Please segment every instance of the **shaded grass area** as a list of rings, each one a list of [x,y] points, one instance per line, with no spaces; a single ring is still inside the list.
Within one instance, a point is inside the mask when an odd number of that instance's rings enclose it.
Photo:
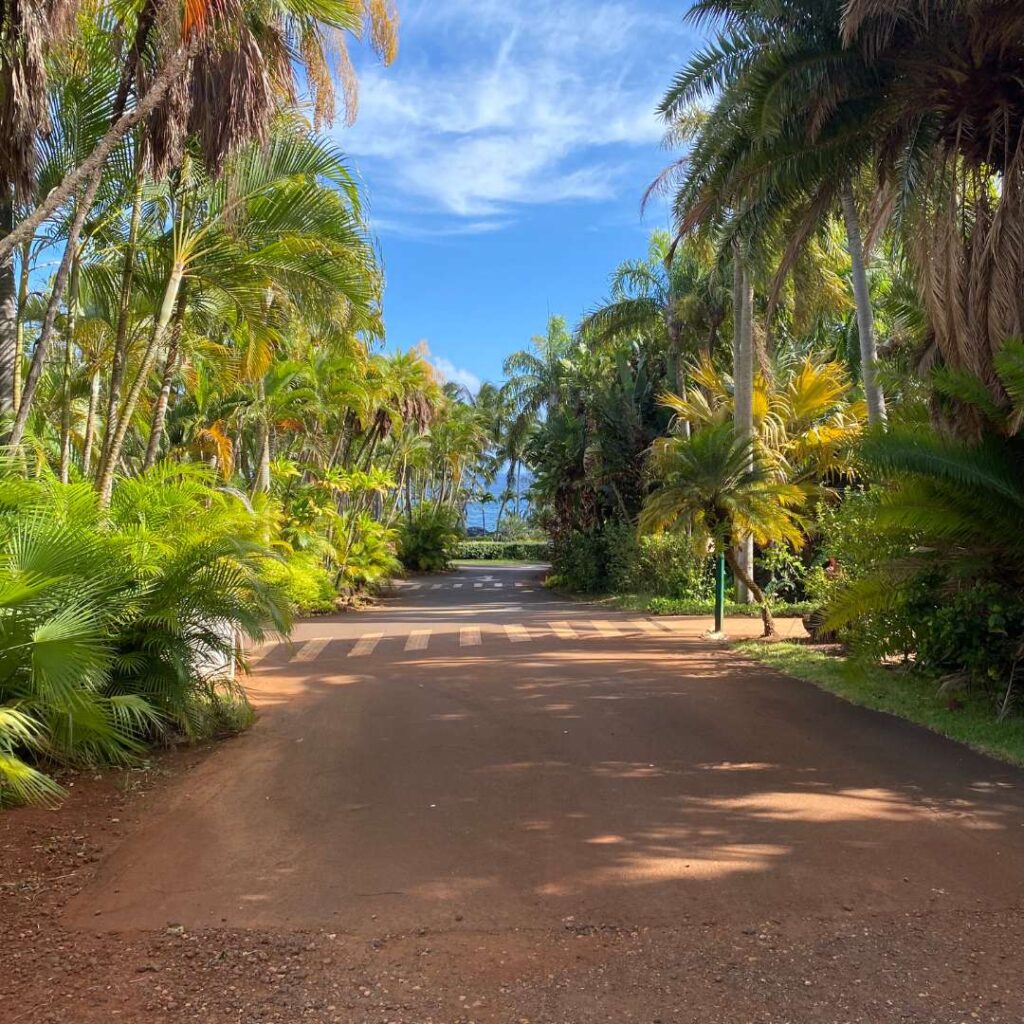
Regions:
[[[630,595],[611,595],[608,599],[609,603],[624,610],[643,612],[655,615],[714,615],[714,602],[681,598],[671,598],[632,594]],[[778,602],[770,604],[773,616],[781,618],[800,617],[812,611],[816,606],[811,602],[793,603]],[[742,604],[726,601],[724,607],[726,616],[743,616],[757,618],[761,615],[760,606],[753,604]]]
[[[747,656],[797,678],[811,682],[853,703],[896,715],[985,753],[1017,765],[1024,765],[1024,717],[1018,716],[997,721],[993,700],[982,695],[958,693],[954,700],[949,694],[939,694],[935,679],[903,669],[850,663],[843,655],[802,643],[743,641],[732,645]]]

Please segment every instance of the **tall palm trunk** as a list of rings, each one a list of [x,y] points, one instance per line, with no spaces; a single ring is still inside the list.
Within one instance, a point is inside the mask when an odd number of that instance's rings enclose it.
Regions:
[[[119,415],[121,394],[127,363],[128,329],[130,321],[129,306],[132,290],[138,242],[138,235],[141,221],[142,185],[141,161],[137,161],[128,236],[123,259],[118,302],[117,318],[108,389],[104,439],[99,464],[98,472],[102,474],[108,458]]]
[[[674,311],[674,298],[670,295],[668,301],[668,309],[666,315],[666,319],[669,348],[670,377],[673,381],[677,394],[685,400],[687,396],[686,367],[685,360],[683,356],[683,344],[681,328]],[[688,439],[691,435],[691,425],[689,420],[684,420],[682,424],[683,435]]]
[[[868,423],[873,426],[884,425],[887,419],[884,395],[877,380],[877,352],[872,310],[865,263],[865,257],[857,209],[851,182],[847,179],[843,184],[840,197],[851,261],[851,272],[857,317],[861,365],[861,373],[868,413]]]
[[[71,452],[72,379],[74,340],[77,316],[80,270],[80,252],[76,252],[73,261],[68,292],[66,315],[64,356],[62,377],[59,476],[62,483],[67,483],[69,479]]]
[[[88,477],[91,471],[92,455],[96,431],[96,418],[100,397],[101,379],[100,372],[97,368],[93,373],[91,378],[90,391],[83,442],[82,464],[84,476]]]
[[[16,404],[16,370],[18,359],[18,306],[13,253],[0,261],[0,416],[13,414]],[[13,200],[9,185],[0,203],[0,231],[5,233],[13,229]]]
[[[179,362],[181,337],[183,329],[186,290],[183,286],[179,294],[174,315],[163,371],[161,375],[161,385],[153,413],[150,434],[143,466],[143,470],[149,470],[155,465],[163,438],[166,415],[172,386]]]
[[[66,288],[72,264],[79,254],[79,242],[85,222],[94,202],[102,180],[102,166],[86,184],[83,192],[76,205],[61,261],[56,274],[24,386],[9,442],[12,447],[17,447],[21,442],[48,352],[55,326],[58,309]],[[0,260],[5,255],[0,251]]]
[[[184,269],[180,264],[175,264],[167,283],[159,315],[133,385],[128,394],[112,437],[112,441],[100,474],[98,485],[101,506],[106,507],[110,500],[115,470],[121,458],[124,441],[141,394],[149,378],[157,353],[162,346],[175,309]]]
[[[754,379],[753,298],[749,268],[741,248],[737,246],[734,252],[734,320],[733,368],[734,386],[734,422],[737,433],[741,438],[750,439],[754,437],[753,399]],[[752,593],[747,582],[753,575],[753,539],[748,537],[739,544],[736,554],[737,563],[744,565],[744,572],[736,574],[737,601],[750,604]],[[751,448],[750,459],[754,455]]]
[[[725,553],[726,560],[735,576],[753,596],[756,601],[760,606],[763,625],[763,636],[767,638],[777,636],[774,622],[766,596],[757,584],[752,572],[747,569],[740,557],[736,548],[729,548]]]
[[[19,285],[17,303],[17,324],[14,371],[14,385],[13,389],[15,410],[20,404],[23,384],[22,377],[23,373],[22,358],[24,352],[25,312],[28,300],[31,268],[30,260],[31,252],[31,241],[26,241],[22,247]]]
[[[271,457],[270,421],[266,405],[266,395],[264,382],[262,378],[258,381],[258,397],[260,409],[259,432],[259,457],[253,486],[254,492],[269,492],[271,485],[270,463]]]

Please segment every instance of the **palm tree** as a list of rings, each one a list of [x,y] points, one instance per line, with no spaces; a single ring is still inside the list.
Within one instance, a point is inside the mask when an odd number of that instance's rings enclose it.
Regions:
[[[809,236],[838,208],[846,228],[860,344],[862,378],[872,424],[885,422],[885,400],[877,381],[877,351],[866,269],[866,256],[854,187],[877,144],[877,77],[855,51],[844,50],[839,31],[843,5],[836,0],[813,0],[796,8],[761,3],[741,4],[733,0],[704,0],[691,10],[691,18],[723,21],[722,36],[691,59],[664,98],[660,109],[670,125],[685,115],[693,103],[715,94],[714,108],[702,122],[675,202],[682,234],[712,218],[722,225],[725,211],[729,211],[728,234],[759,244],[784,222],[788,235],[776,277],[777,282],[789,271]]]
[[[716,348],[719,332],[728,312],[728,300],[712,248],[706,238],[690,237],[673,246],[667,232],[657,232],[652,236],[647,260],[625,261],[612,275],[610,299],[583,319],[577,330],[578,336],[597,345],[612,344],[641,338],[651,340],[665,352],[669,376],[680,395],[686,393],[685,356],[699,349],[709,354]]]
[[[768,600],[735,550],[742,539],[750,535],[760,544],[783,542],[798,546],[804,538],[798,509],[806,503],[807,491],[799,485],[787,482],[767,454],[727,422],[696,431],[691,437],[675,436],[659,440],[652,448],[650,470],[655,485],[640,514],[641,532],[690,531],[695,543],[726,559],[738,582],[742,582],[760,605],[765,638],[776,635]]]
[[[505,391],[516,405],[519,416],[531,419],[545,409],[549,414],[558,407],[562,394],[566,360],[573,346],[573,339],[563,317],[551,316],[548,322],[546,334],[532,337],[531,342],[532,350],[518,350],[504,360],[503,371],[506,377]]]

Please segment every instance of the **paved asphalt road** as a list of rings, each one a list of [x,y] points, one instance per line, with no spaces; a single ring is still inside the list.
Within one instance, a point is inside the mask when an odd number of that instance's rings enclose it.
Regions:
[[[852,920],[898,923],[924,913],[1000,914],[1019,900],[1024,869],[1022,773],[890,717],[859,709],[699,639],[706,622],[656,619],[564,601],[541,588],[538,570],[464,566],[451,574],[408,581],[375,610],[302,623],[290,644],[270,644],[255,654],[252,690],[262,718],[249,734],[224,744],[175,784],[170,799],[115,852],[66,917],[95,929],[159,929],[165,926],[332,930],[358,936],[471,930],[492,936],[557,934],[562,929],[665,930],[711,927],[714,941],[768,925],[832,933]],[[730,629],[756,632],[757,622],[732,621]],[[871,977],[870,955],[853,972]],[[956,974],[943,982],[955,1003]]]

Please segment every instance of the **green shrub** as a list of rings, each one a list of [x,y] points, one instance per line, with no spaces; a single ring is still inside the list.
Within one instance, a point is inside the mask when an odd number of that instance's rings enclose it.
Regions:
[[[400,527],[398,542],[398,557],[406,570],[425,572],[443,571],[448,568],[457,546],[462,537],[459,514],[453,507],[425,501],[414,509],[411,517],[406,519]]]
[[[116,485],[109,513],[101,510],[91,485],[0,478],[0,801],[40,802],[59,796],[60,789],[38,766],[40,759],[59,764],[86,765],[130,762],[155,738],[173,731],[189,737],[206,736],[249,720],[246,705],[208,679],[209,665],[234,658],[237,635],[260,640],[269,629],[288,630],[288,603],[280,588],[266,578],[266,565],[274,556],[266,540],[269,526],[242,499],[217,487],[212,472],[202,466],[163,467]]]
[[[535,541],[465,540],[456,545],[453,554],[454,558],[464,560],[490,560],[544,562],[550,558],[550,544],[546,541]]]
[[[574,532],[556,551],[553,560],[555,582],[566,589],[583,593],[641,594],[698,601],[711,597],[713,593],[713,566],[710,557],[697,554],[684,536],[670,534],[639,537],[631,524],[618,520],[606,523],[601,531],[592,533]]]
[[[543,531],[538,528],[531,517],[523,516],[513,512],[503,516],[496,532],[496,540],[514,542],[543,542]]]
[[[916,631],[917,664],[922,668],[945,677],[949,683],[959,682],[981,689],[1000,701],[1017,671],[1018,664],[1024,657],[1024,602],[1019,595],[1009,593],[994,584],[973,586],[947,597],[930,610],[921,612]]]
[[[324,567],[318,557],[305,552],[296,552],[288,555],[284,560],[268,562],[264,574],[267,581],[281,590],[298,615],[308,615],[328,613],[334,610],[338,596],[331,573]]]

